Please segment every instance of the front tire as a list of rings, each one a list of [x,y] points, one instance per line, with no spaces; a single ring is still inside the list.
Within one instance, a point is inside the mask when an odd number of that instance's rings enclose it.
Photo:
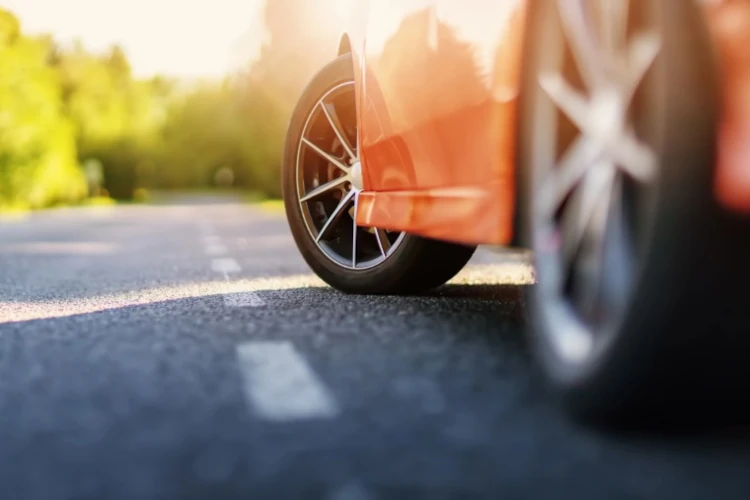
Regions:
[[[351,54],[339,57],[321,70],[313,79],[303,93],[294,111],[287,134],[282,167],[282,189],[288,222],[295,241],[304,259],[315,273],[328,284],[344,292],[370,294],[418,293],[444,284],[462,269],[472,256],[476,247],[438,241],[396,231],[358,227],[354,222],[362,179],[356,116],[353,67]]]
[[[708,37],[696,4],[682,0],[562,0],[531,2],[522,98],[520,164],[524,197],[524,235],[534,251],[538,283],[531,292],[530,305],[535,351],[545,375],[568,409],[578,417],[612,423],[659,415],[693,417],[707,404],[732,404],[750,382],[750,337],[745,332],[748,316],[743,309],[747,292],[741,287],[750,277],[748,223],[721,211],[713,196],[717,100],[716,74]]]

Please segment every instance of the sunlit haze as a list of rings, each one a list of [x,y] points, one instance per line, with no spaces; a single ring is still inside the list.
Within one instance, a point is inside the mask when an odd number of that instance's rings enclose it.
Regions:
[[[262,20],[262,0],[2,0],[1,5],[15,13],[21,20],[23,30],[28,33],[51,33],[59,42],[66,43],[79,39],[88,50],[103,51],[117,43],[126,51],[136,76],[148,76],[158,73],[187,78],[220,76],[255,58],[264,34]]]

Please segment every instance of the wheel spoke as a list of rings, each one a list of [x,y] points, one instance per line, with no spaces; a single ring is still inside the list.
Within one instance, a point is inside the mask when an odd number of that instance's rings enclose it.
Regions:
[[[354,194],[354,206],[352,216],[352,229],[353,233],[352,238],[352,267],[356,269],[357,263],[356,256],[357,258],[357,236],[358,230],[357,221],[358,199],[359,198],[358,194]]]
[[[629,103],[639,85],[645,77],[646,73],[656,58],[661,48],[661,41],[657,34],[650,33],[644,33],[633,37],[628,48],[627,59],[627,68],[626,87],[629,91],[628,98]]]
[[[624,170],[631,176],[642,183],[646,183],[654,179],[657,171],[658,159],[653,150],[647,145],[638,140],[632,132],[623,133],[610,153],[620,167]]]
[[[600,10],[600,18],[601,34],[604,46],[609,56],[616,57],[622,53],[626,46],[629,8],[630,0],[603,0],[598,2]]]
[[[562,249],[565,268],[570,272],[575,262],[598,207],[602,194],[610,191],[616,176],[616,168],[612,163],[600,162],[587,172],[579,186],[574,192],[570,201],[566,208],[561,221],[564,235]]]
[[[381,254],[385,258],[388,254],[391,247],[391,243],[389,239],[386,231],[382,229],[376,228],[375,234],[377,241]]]
[[[558,0],[558,8],[564,32],[574,56],[577,65],[583,79],[590,89],[597,88],[605,81],[604,67],[601,54],[598,50],[599,45],[593,36],[587,20],[586,11],[584,6],[585,0]]]
[[[540,215],[550,218],[555,214],[565,200],[591,167],[599,152],[592,142],[583,136],[579,136],[569,148],[559,163],[542,182],[537,197],[537,205]]]
[[[350,142],[340,121],[335,106],[331,103],[325,103],[321,100],[320,106],[335,134],[345,150],[347,154],[352,161],[356,160],[356,156],[351,146]]]
[[[346,165],[339,159],[326,152],[306,138],[304,136],[301,141],[330,163],[341,170],[348,174],[350,173],[350,167]]]
[[[598,200],[594,209],[592,218],[585,235],[582,250],[575,266],[574,275],[576,279],[576,284],[578,303],[582,311],[590,315],[594,313],[599,302],[604,269],[603,262],[608,222],[611,218],[610,214],[612,202],[616,199],[615,188],[621,184],[613,182],[616,176],[612,175],[612,180],[600,193]]]
[[[545,72],[539,76],[538,82],[544,91],[557,106],[560,110],[564,112],[573,123],[582,131],[588,129],[590,107],[588,102],[584,96],[570,86],[566,80],[557,72]]]
[[[307,202],[329,192],[339,187],[350,181],[349,175],[344,176],[340,177],[321,185],[316,187],[299,200],[302,203]]]
[[[346,209],[351,202],[355,194],[355,190],[351,190],[342,198],[337,206],[333,211],[326,222],[317,235],[316,242],[320,242],[340,219],[343,213],[345,213]]]

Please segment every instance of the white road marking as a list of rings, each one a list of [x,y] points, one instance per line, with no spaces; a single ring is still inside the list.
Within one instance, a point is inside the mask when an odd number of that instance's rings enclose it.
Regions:
[[[246,398],[253,412],[261,418],[276,421],[286,421],[327,418],[333,418],[340,412],[336,400],[305,360],[289,341],[255,341],[241,344],[237,346],[238,361],[245,383]]]
[[[232,273],[236,273],[242,271],[240,266],[235,259],[231,258],[216,258],[211,260],[211,269],[216,272],[222,273],[225,275]]]
[[[211,244],[206,244],[205,251],[207,255],[222,255],[228,252],[227,248],[223,244],[217,243],[213,243]]]
[[[228,307],[261,307],[266,305],[265,301],[255,293],[251,292],[244,293],[228,294],[224,295],[224,304]]]

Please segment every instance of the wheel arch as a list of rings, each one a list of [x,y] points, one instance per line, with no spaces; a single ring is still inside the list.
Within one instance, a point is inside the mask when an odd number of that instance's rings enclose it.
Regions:
[[[337,56],[341,56],[352,52],[351,41],[348,33],[343,33],[340,38],[338,46]]]

